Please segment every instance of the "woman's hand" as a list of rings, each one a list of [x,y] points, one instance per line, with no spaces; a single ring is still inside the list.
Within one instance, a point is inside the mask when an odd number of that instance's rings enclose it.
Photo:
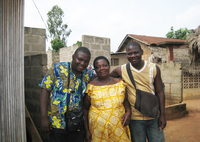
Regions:
[[[131,112],[127,111],[129,112],[127,112],[123,115],[121,119],[122,123],[122,126],[125,127],[127,125],[129,125],[131,118]]]
[[[85,138],[86,142],[92,142],[92,136],[89,130],[87,130],[86,133]]]

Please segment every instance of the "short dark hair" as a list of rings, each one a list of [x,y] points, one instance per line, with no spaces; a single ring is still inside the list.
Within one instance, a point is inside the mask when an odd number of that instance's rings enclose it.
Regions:
[[[142,50],[142,49],[139,43],[134,41],[132,41],[128,43],[126,47],[126,52],[127,50],[130,46],[135,46],[139,47],[140,50]]]
[[[91,54],[88,48],[86,47],[81,47],[77,48],[74,54],[75,55],[79,52],[81,51],[82,52],[90,56],[88,57],[91,57]]]
[[[94,68],[96,68],[96,64],[95,64],[98,60],[102,59],[106,60],[106,61],[110,67],[110,64],[108,60],[105,56],[99,56],[94,59],[93,64]]]

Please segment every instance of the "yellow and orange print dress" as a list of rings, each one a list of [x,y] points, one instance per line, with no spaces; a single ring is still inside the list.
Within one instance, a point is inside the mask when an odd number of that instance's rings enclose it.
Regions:
[[[95,142],[129,142],[131,141],[129,127],[127,126],[123,128],[122,125],[121,118],[125,113],[125,109],[123,103],[125,97],[125,93],[126,83],[124,83],[121,79],[121,81],[115,84],[108,85],[102,86],[95,86],[91,84],[87,85],[87,92],[91,99],[91,104],[88,117],[89,119],[89,129],[92,135],[92,141]]]

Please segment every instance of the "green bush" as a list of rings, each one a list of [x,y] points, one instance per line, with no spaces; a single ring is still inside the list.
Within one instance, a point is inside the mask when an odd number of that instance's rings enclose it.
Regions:
[[[57,39],[51,40],[52,50],[53,48],[54,52],[59,52],[59,49],[64,47],[64,45],[60,39],[58,37]]]

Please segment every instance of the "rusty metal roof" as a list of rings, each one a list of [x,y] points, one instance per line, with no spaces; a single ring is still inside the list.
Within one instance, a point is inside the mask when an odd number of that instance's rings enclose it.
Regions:
[[[160,37],[155,37],[149,36],[141,35],[127,34],[131,37],[136,38],[143,41],[147,42],[149,44],[156,44],[164,42],[181,42],[181,43],[185,42],[185,40],[177,39],[168,38]]]
[[[167,45],[183,45],[187,42],[185,41],[187,40],[175,39],[160,37],[155,37],[151,36],[139,35],[131,34],[127,34],[123,40],[118,48],[117,52],[120,52],[127,43],[132,39],[139,42],[143,43],[150,46],[150,45],[159,46],[163,47]]]

